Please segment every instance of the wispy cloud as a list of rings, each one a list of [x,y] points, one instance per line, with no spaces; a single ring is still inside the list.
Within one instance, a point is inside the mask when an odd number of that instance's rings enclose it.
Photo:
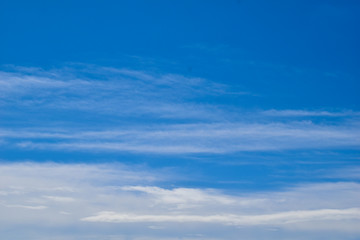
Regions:
[[[141,116],[145,115],[162,118],[205,118],[211,115],[215,117],[214,111],[221,112],[217,107],[209,106],[205,102],[193,101],[194,98],[199,99],[208,96],[218,96],[226,94],[229,90],[228,86],[200,78],[171,74],[159,74],[127,69],[118,69],[106,67],[83,65],[75,65],[75,66],[45,71],[40,69],[31,69],[15,67],[10,71],[0,71],[0,105],[8,106],[45,108],[49,111],[62,110],[72,110],[121,115]]]
[[[142,215],[124,214],[112,212],[101,212],[97,215],[89,217],[83,218],[82,221],[97,222],[113,222],[117,223],[126,222],[179,222],[177,223],[188,222],[217,223],[242,226],[245,225],[270,225],[274,226],[302,222],[320,221],[329,220],[360,220],[360,208],[353,208],[349,209],[324,209],[301,211],[280,212],[280,213],[257,215],[207,215],[203,216],[195,215]]]
[[[179,208],[187,208],[191,207],[208,202],[217,202],[221,204],[249,204],[249,201],[235,201],[234,199],[224,196],[213,190],[181,188],[177,188],[172,190],[151,186],[127,186],[122,188],[122,190],[129,191],[134,191],[146,193],[150,195],[155,197],[154,200],[160,203],[170,204],[174,204]]]
[[[71,202],[75,201],[75,199],[70,197],[56,196],[42,196],[46,199],[48,199],[52,201],[59,202]]]
[[[359,180],[360,178],[360,167],[358,166],[353,166],[351,167],[346,167],[339,169],[335,169],[331,171],[326,173],[323,177],[331,179],[346,179]]]
[[[100,131],[83,131],[66,129],[57,131],[44,129],[4,130],[0,131],[0,137],[10,145],[26,149],[82,150],[111,151],[178,154],[183,153],[226,153],[246,151],[266,151],[296,149],[311,149],[334,148],[357,149],[360,145],[360,129],[355,122],[346,126],[317,124],[310,122],[288,122],[286,123],[259,123],[255,124],[249,123],[179,124],[152,125],[147,127],[137,126],[126,129],[116,129]]]
[[[221,105],[211,100],[230,96],[235,91],[234,87],[195,77],[191,77],[168,73],[158,73],[127,69],[78,64],[62,68],[49,70],[15,67],[7,71],[0,72],[0,104],[5,107],[4,117],[5,127],[10,121],[13,128],[0,128],[0,143],[5,147],[23,149],[79,151],[106,151],[167,154],[215,153],[222,154],[246,151],[267,151],[297,149],[320,149],[327,148],[358,149],[360,142],[359,113],[349,110],[335,112],[318,110],[313,111],[297,109],[277,110],[249,110],[243,113],[225,99]],[[24,119],[29,116],[35,116],[34,121],[25,121],[33,127],[24,128]],[[312,122],[308,117],[318,117],[324,120]],[[324,121],[336,117],[346,118],[335,121]],[[84,111],[92,114],[84,116]],[[29,113],[29,109],[38,109]],[[67,118],[62,117],[65,111]],[[19,128],[16,121],[20,121]]]
[[[319,111],[299,110],[292,110],[290,109],[286,110],[282,110],[270,109],[272,110],[267,110],[262,112],[263,114],[268,116],[285,117],[345,117],[360,116],[360,113],[349,110],[333,112],[327,111]]]
[[[357,112],[350,110],[329,111],[298,109],[277,110],[239,109],[228,99],[246,94],[231,86],[216,83],[205,79],[174,74],[149,72],[84,65],[48,70],[15,67],[10,71],[0,72],[0,103],[4,117],[0,119],[0,141],[3,152],[21,151],[35,153],[46,151],[68,154],[72,151],[109,153],[167,154],[167,157],[186,158],[190,155],[201,154],[222,157],[221,161],[226,161],[227,154],[243,152],[268,152],[272,151],[341,149],[358,151],[360,144],[360,124]],[[23,229],[26,234],[45,222],[46,231],[59,233],[62,239],[71,239],[61,230],[69,227],[78,229],[78,235],[72,239],[104,239],[172,239],[176,235],[184,239],[238,239],[239,235],[252,239],[259,239],[258,232],[286,231],[290,239],[299,233],[318,232],[323,239],[340,232],[343,240],[352,234],[360,234],[356,226],[360,223],[359,210],[360,188],[357,182],[358,170],[343,169],[338,172],[322,171],[322,179],[332,179],[332,183],[302,184],[286,189],[261,192],[244,192],[234,189],[231,193],[216,189],[173,186],[170,180],[179,177],[175,169],[170,175],[165,169],[151,169],[145,166],[129,166],[117,164],[2,163],[0,168],[0,231],[26,225],[30,230]],[[29,239],[48,239],[41,230],[39,235]],[[133,230],[126,237],[119,235],[119,231]],[[349,178],[341,177],[344,182],[334,182],[338,177],[349,174]],[[179,224],[188,231],[178,232]],[[268,239],[278,239],[275,233]]]
[[[184,229],[194,223],[203,235],[202,239],[210,239],[214,228],[219,234],[234,233],[227,239],[236,239],[245,230],[249,235],[249,239],[256,239],[256,232],[272,228],[294,234],[316,231],[323,237],[339,232],[344,236],[360,233],[357,227],[360,221],[360,206],[358,200],[360,196],[360,185],[356,182],[305,184],[280,191],[252,192],[244,193],[240,191],[230,194],[216,189],[184,188],[166,188],[158,186],[155,182],[144,184],[144,175],[153,176],[159,175],[157,171],[140,172],[136,169],[117,165],[86,165],[35,163],[27,164],[0,164],[0,187],[5,194],[1,195],[0,231],[21,225],[34,226],[42,222],[52,223],[43,227],[55,230],[71,226],[79,229],[80,236],[86,236],[88,229],[97,229],[98,234],[103,234],[101,229],[108,223],[118,223],[106,226],[110,232],[123,227],[133,229],[132,233],[133,237],[158,236],[156,231],[163,231],[172,237],[181,223]],[[147,227],[143,224],[156,225],[156,229]],[[157,181],[168,181],[169,175]],[[269,239],[276,239],[275,235]],[[90,224],[83,228],[84,224]],[[176,232],[182,236],[186,235]]]
[[[2,205],[8,208],[21,208],[35,210],[42,210],[48,208],[47,206],[37,206],[21,205],[8,205],[4,204]]]

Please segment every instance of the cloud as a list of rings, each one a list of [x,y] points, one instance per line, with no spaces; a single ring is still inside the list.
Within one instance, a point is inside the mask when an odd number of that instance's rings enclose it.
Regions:
[[[360,184],[351,182],[304,184],[281,190],[246,192],[234,190],[229,194],[220,189],[211,189],[175,187],[160,187],[170,181],[173,174],[163,176],[156,170],[139,171],[139,168],[113,164],[61,164],[39,163],[9,163],[0,165],[0,189],[4,194],[0,195],[0,232],[22,226],[23,232],[30,234],[28,239],[32,240],[45,238],[47,232],[55,232],[66,238],[67,234],[63,229],[75,229],[79,240],[91,235],[95,239],[103,236],[116,235],[121,232],[134,239],[144,237],[156,238],[187,237],[201,233],[201,239],[209,239],[224,236],[228,239],[238,239],[239,234],[247,234],[248,239],[257,239],[257,233],[271,229],[282,232],[287,236],[305,236],[298,239],[307,239],[307,234],[316,232],[317,236],[331,237],[341,233],[342,239],[351,239],[350,236],[358,236],[360,233],[357,227],[360,222]],[[43,227],[37,230],[39,235],[32,237],[30,229],[36,229],[39,224]],[[269,239],[278,239],[276,235],[269,235]],[[146,183],[146,179],[156,179],[151,181]],[[179,233],[179,225],[183,231]],[[12,237],[20,236],[13,233]],[[148,226],[156,226],[155,229]]]
[[[147,126],[133,126],[126,129],[119,129],[91,131],[83,131],[75,129],[34,129],[0,130],[0,135],[9,146],[25,149],[43,149],[79,151],[106,151],[170,154],[205,153],[222,154],[249,151],[269,151],[299,149],[324,149],[328,148],[349,149],[358,149],[360,145],[360,130],[357,123],[350,123],[346,125],[338,124],[317,124],[310,122],[292,121],[284,123],[249,123],[243,122],[183,124],[155,124]]]
[[[217,202],[221,204],[244,204],[246,201],[236,201],[233,199],[222,195],[213,190],[204,190],[184,188],[178,188],[171,190],[161,188],[152,186],[127,186],[122,188],[122,190],[129,191],[136,191],[146,193],[155,197],[156,201],[160,203],[173,204],[177,205],[178,208],[187,208],[191,207],[208,202]]]
[[[44,198],[57,202],[71,202],[75,201],[75,199],[70,197],[54,196],[43,196]]]
[[[42,210],[48,208],[47,206],[36,206],[20,205],[8,205],[4,204],[2,205],[8,208],[21,208],[35,210]]]
[[[298,110],[294,110],[290,109],[286,110],[282,110],[270,109],[272,110],[267,110],[262,112],[262,114],[269,116],[284,117],[345,117],[360,116],[360,113],[349,110],[343,111],[334,112],[326,111],[316,111]]]
[[[199,99],[205,96],[215,96],[227,94],[228,86],[203,79],[194,77],[187,77],[175,74],[159,74],[127,69],[119,69],[90,65],[79,64],[71,67],[66,67],[59,69],[46,70],[15,67],[10,71],[0,71],[0,106],[15,106],[19,108],[29,107],[42,108],[50,111],[73,110],[83,112],[94,112],[98,114],[112,114],[118,116],[144,116],[160,118],[196,118],[204,119],[209,116],[216,117],[215,112],[222,112],[218,108],[199,101],[193,101],[194,98]]]
[[[295,109],[279,110],[275,109],[265,110],[249,110],[245,112],[232,105],[229,100],[237,90],[234,86],[221,84],[201,78],[168,73],[159,73],[127,69],[80,64],[56,69],[46,70],[32,68],[14,67],[7,71],[0,71],[0,103],[4,108],[1,122],[4,127],[0,131],[0,143],[5,149],[67,151],[102,151],[113,152],[169,154],[226,154],[240,152],[269,151],[307,149],[358,149],[360,144],[359,114],[351,110],[343,110],[337,112]],[[321,119],[313,122],[308,119],[315,116]],[[341,117],[334,123],[334,117]]]
[[[324,209],[301,211],[293,211],[276,213],[272,214],[252,215],[207,215],[203,216],[195,215],[142,215],[124,214],[112,212],[101,212],[94,216],[83,218],[82,221],[97,222],[111,222],[115,223],[128,222],[179,222],[177,223],[190,222],[217,223],[242,226],[247,225],[268,225],[275,226],[300,222],[306,222],[326,220],[360,220],[360,208],[352,208],[348,209]]]
[[[244,93],[236,88],[200,78],[167,73],[159,73],[85,65],[79,65],[50,70],[15,67],[12,71],[0,71],[0,93],[1,117],[0,141],[2,149],[9,157],[14,150],[35,158],[43,150],[55,154],[72,151],[111,153],[167,154],[172,157],[185,159],[183,154],[215,154],[225,161],[228,154],[240,152],[260,152],[269,151],[342,149],[358,150],[360,145],[360,133],[358,113],[350,110],[340,110],[336,112],[298,109],[278,110],[249,110],[245,112],[231,104],[233,97],[241,97]],[[350,239],[358,236],[360,187],[357,182],[358,170],[340,169],[337,173],[322,171],[322,179],[331,179],[332,183],[302,184],[284,189],[274,189],[266,191],[243,191],[240,183],[236,184],[240,189],[227,190],[196,187],[181,187],[176,178],[189,179],[188,175],[179,176],[176,170],[154,169],[144,166],[130,166],[122,164],[0,163],[0,233],[6,233],[7,239],[117,239],[237,239],[242,236],[246,239],[278,239],[280,231],[286,239],[312,239],[315,231],[319,239]],[[336,182],[338,175],[346,182]],[[21,227],[22,231],[10,231]]]
[[[360,167],[356,166],[351,166],[353,167],[346,167],[339,169],[335,169],[331,171],[326,173],[323,177],[325,178],[334,179],[346,179],[359,180],[360,178]]]

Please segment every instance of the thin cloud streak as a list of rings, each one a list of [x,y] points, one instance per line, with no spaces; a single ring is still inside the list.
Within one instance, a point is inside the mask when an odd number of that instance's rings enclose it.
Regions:
[[[318,111],[298,110],[291,110],[293,109],[281,110],[272,109],[270,110],[262,111],[262,115],[263,114],[267,116],[284,117],[347,117],[360,116],[360,112],[349,111],[351,110],[334,112],[326,111]]]
[[[300,149],[324,149],[329,148],[358,149],[360,145],[360,131],[357,124],[350,124],[346,126],[317,124],[309,122],[289,122],[285,123],[264,123],[260,124],[242,123],[235,123],[197,124],[155,125],[147,127],[134,127],[125,130],[117,129],[98,131],[80,131],[65,129],[56,131],[52,130],[37,129],[31,130],[27,129],[21,130],[0,130],[0,136],[8,146],[26,149],[49,149],[56,150],[81,151],[85,150],[150,153],[168,154],[195,153],[217,153],[221,154],[245,151],[266,151]],[[51,143],[45,141],[51,139]]]
[[[261,215],[209,215],[205,216],[191,215],[142,215],[124,214],[112,212],[101,212],[94,216],[83,218],[82,221],[95,222],[123,223],[127,222],[176,222],[180,223],[189,222],[217,223],[240,226],[267,225],[275,226],[280,225],[301,222],[306,222],[326,220],[360,220],[360,208],[351,208],[349,209],[324,209],[301,211],[292,211]]]
[[[4,206],[8,208],[21,208],[35,210],[42,210],[48,208],[47,206],[36,206],[20,205],[11,205],[1,204]]]

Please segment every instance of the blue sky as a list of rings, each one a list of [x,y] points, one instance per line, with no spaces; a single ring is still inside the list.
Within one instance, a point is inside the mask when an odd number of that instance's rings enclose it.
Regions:
[[[360,218],[360,166],[359,49],[360,35],[358,29],[360,4],[356,1],[266,1],[221,1],[0,1],[0,136],[0,213],[0,233],[7,239],[98,239],[102,240],[143,239],[184,240],[251,239],[358,239]]]

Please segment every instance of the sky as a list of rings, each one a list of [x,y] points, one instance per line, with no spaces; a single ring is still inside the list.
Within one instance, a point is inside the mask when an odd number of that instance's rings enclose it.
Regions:
[[[100,1],[40,1],[2,0],[0,5],[0,234],[4,239],[55,240],[211,240],[304,239],[355,240],[360,238],[360,67],[359,41],[360,2],[348,0],[284,1],[247,0],[175,1],[106,0]]]

